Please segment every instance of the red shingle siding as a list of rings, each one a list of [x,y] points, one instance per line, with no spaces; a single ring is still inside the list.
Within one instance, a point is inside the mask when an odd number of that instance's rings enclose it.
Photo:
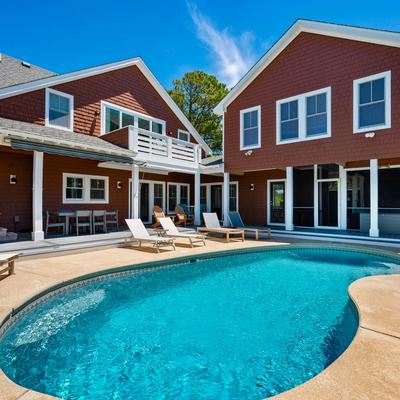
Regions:
[[[15,231],[14,216],[19,216],[21,222],[16,225],[17,232],[26,231],[30,231],[32,227],[32,155],[27,152],[20,152],[10,151],[3,147],[0,152],[0,226],[5,227],[11,231]],[[17,180],[17,184],[10,184],[10,175],[16,175]]]
[[[166,130],[176,136],[178,128],[187,130],[170,108],[147,80],[138,67],[132,66],[51,87],[74,96],[74,131],[86,134],[99,135],[101,127],[101,99],[150,116],[161,119],[166,121]],[[0,117],[35,123],[44,125],[45,105],[44,89],[0,100]]]
[[[301,33],[228,107],[225,117],[225,138],[224,149],[225,167],[228,172],[247,171],[322,163],[367,160],[371,158],[391,158],[399,155],[400,137],[400,49],[307,33]],[[324,139],[288,144],[276,145],[276,101],[328,86],[332,87],[332,137]],[[353,80],[385,71],[391,70],[392,102],[392,129],[377,130],[374,138],[368,139],[362,134],[353,134]],[[252,155],[247,158],[239,148],[239,110],[261,104],[262,148],[254,150]]]

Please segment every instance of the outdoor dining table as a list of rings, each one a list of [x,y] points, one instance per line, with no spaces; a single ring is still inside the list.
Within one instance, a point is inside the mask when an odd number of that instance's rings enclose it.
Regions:
[[[74,218],[76,214],[76,212],[72,210],[61,210],[63,211],[58,211],[57,214],[58,217],[65,217],[66,225],[66,234],[68,235],[70,231],[69,226],[70,228],[69,221],[71,217]]]

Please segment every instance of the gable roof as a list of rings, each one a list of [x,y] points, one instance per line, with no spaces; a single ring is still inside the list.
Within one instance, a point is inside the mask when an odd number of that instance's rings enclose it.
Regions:
[[[144,62],[140,57],[136,57],[128,59],[98,66],[58,75],[46,77],[42,79],[38,79],[34,81],[23,83],[7,87],[0,88],[0,100],[6,98],[37,90],[57,85],[64,83],[81,79],[136,65],[150,83],[194,138],[204,150],[208,154],[212,153],[210,148],[201,136],[159,82]]]
[[[0,88],[10,87],[11,86],[36,80],[45,78],[56,75],[55,73],[41,68],[31,64],[15,58],[9,56],[5,54],[0,54]]]
[[[269,65],[300,33],[305,32],[344,39],[394,47],[400,47],[400,32],[387,31],[336,24],[300,19],[299,18],[280,38],[256,63],[232,89],[218,105],[214,109],[214,113],[222,116],[231,102]]]

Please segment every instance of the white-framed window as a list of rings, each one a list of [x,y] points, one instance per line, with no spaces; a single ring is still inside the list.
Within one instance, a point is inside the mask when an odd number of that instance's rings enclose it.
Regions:
[[[66,204],[76,203],[87,204],[108,204],[109,192],[109,181],[107,176],[100,176],[86,175],[71,173],[63,173],[63,203]]]
[[[45,97],[45,126],[68,130],[71,131],[73,130],[73,120],[74,98],[72,95],[55,90],[54,89],[46,88]]]
[[[331,87],[325,88],[280,100],[276,102],[276,128],[277,126],[276,141],[277,144],[291,143],[300,141],[311,140],[329,137],[331,136]]]
[[[261,106],[256,106],[244,110],[240,110],[240,150],[246,150],[253,149],[261,147]]]
[[[201,184],[200,189],[200,199],[202,210],[209,212],[215,209],[215,202],[222,205],[223,199],[223,184],[214,182],[212,183],[205,183]],[[238,181],[231,181],[229,188],[229,211],[234,212],[239,211],[239,185]],[[215,199],[211,194],[211,188],[214,186],[220,186],[220,199]]]
[[[190,133],[186,131],[179,129],[178,130],[178,139],[183,141],[190,142]]]
[[[172,183],[168,182],[167,187],[167,208],[169,213],[175,213],[175,207],[179,204],[190,205],[190,185],[183,183]]]
[[[353,81],[353,129],[354,133],[365,132],[373,130],[386,129],[391,128],[391,70],[385,72],[362,78]]]
[[[119,106],[113,104],[108,102],[102,101],[101,104],[101,134],[105,134],[129,125],[136,126],[141,129],[161,134],[166,134],[166,122],[163,120],[142,114],[138,112]]]

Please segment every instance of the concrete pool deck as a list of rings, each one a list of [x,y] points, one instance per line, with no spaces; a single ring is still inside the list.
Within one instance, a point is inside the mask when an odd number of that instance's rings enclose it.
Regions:
[[[333,364],[309,381],[291,390],[273,397],[280,400],[347,399],[352,400],[365,399],[396,400],[400,398],[400,382],[398,375],[400,368],[400,275],[377,276],[360,279],[350,286],[349,292],[360,313],[360,326],[355,338],[349,347]],[[266,246],[288,245],[290,241],[280,242],[276,240],[269,241],[252,241],[224,243],[207,239],[207,247],[190,248],[178,239],[177,252],[165,250],[158,254],[146,247],[142,251],[131,247],[113,248],[50,256],[22,258],[16,264],[16,274],[2,279],[0,283],[0,322],[4,320],[12,310],[48,288],[81,276],[117,267],[164,260],[219,251]],[[0,370],[0,400],[35,400],[56,399],[54,397],[38,393],[20,386],[9,380]]]

